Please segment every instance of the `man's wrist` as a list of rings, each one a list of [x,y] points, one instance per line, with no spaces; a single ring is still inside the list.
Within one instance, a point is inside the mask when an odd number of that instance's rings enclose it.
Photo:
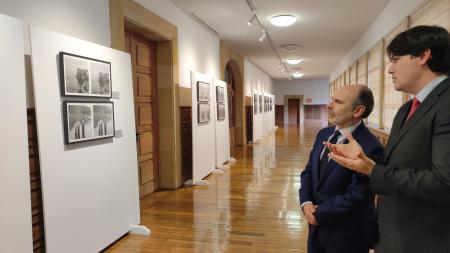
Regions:
[[[375,162],[371,160],[372,163],[368,171],[367,177],[371,177],[376,164]]]

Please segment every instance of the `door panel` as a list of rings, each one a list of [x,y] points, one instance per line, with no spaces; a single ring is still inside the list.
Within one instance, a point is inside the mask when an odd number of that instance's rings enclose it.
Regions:
[[[137,131],[139,133],[143,133],[147,132],[152,131],[152,110],[151,106],[147,103],[138,103],[137,106],[137,113],[136,117]]]
[[[292,124],[299,124],[299,99],[288,99],[288,115],[289,123]]]
[[[148,183],[154,179],[153,166],[153,160],[151,159],[146,161],[141,162],[139,166],[140,170],[140,172],[141,178],[140,176],[141,184],[143,184]]]
[[[150,102],[152,93],[152,85],[153,81],[149,75],[147,74],[141,74],[137,73],[137,92],[136,96],[141,98],[142,97],[143,99],[148,98],[148,100],[147,101],[143,101],[141,100],[137,102]]]
[[[147,158],[152,158],[153,148],[153,136],[152,132],[148,132],[138,135],[139,155],[140,156],[139,159],[141,161],[149,159]]]
[[[140,196],[143,197],[158,189],[159,182],[158,161],[158,138],[157,105],[156,72],[156,44],[131,32],[126,31],[126,47],[131,56],[133,72],[134,88],[135,112],[138,156],[139,168]]]

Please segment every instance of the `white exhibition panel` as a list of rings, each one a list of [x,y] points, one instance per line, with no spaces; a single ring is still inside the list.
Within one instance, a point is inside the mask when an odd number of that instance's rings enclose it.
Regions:
[[[34,27],[30,28],[34,90],[39,141],[46,247],[47,253],[60,253],[98,252],[129,231],[132,225],[140,223],[137,159],[132,77],[130,55],[116,50],[71,37]],[[58,55],[60,51],[66,52],[111,62],[111,75],[112,91],[119,94],[119,99],[96,99],[100,101],[112,101],[114,106],[115,129],[123,132],[117,137],[67,145],[64,144],[63,120],[59,78]],[[65,101],[78,101],[75,97]],[[92,97],[86,101],[93,101]]]
[[[254,91],[253,96],[256,95],[258,96],[258,105],[262,103],[262,106],[258,106],[258,114],[253,114],[253,141],[260,141],[263,137],[268,135],[274,130],[275,126],[275,110],[274,95],[266,93],[259,91]],[[272,99],[272,111],[264,111],[265,108],[264,99],[265,96]],[[263,97],[261,102],[259,99],[259,96]],[[254,96],[252,99],[254,107]],[[261,107],[263,111],[259,110]]]
[[[223,81],[214,79],[214,87],[222,87],[224,91],[225,104],[225,119],[221,120],[218,120],[217,113],[217,95],[216,98],[216,117],[214,118],[216,122],[216,130],[215,134],[216,138],[216,166],[220,166],[226,162],[230,159],[230,145],[229,130],[228,105],[227,88],[227,84]],[[214,88],[214,94],[216,94],[216,88]]]
[[[269,118],[268,113],[270,112],[266,111],[265,111],[263,115],[263,136],[266,136],[268,134],[269,130],[268,120]],[[267,93],[263,93],[263,98],[267,97],[268,95]],[[266,106],[266,104],[264,104],[264,109]]]
[[[193,176],[193,185],[207,176],[215,169],[216,163],[215,154],[216,156],[215,146],[216,148],[215,139],[215,120],[216,116],[215,99],[215,87],[210,77],[206,75],[191,71],[192,102],[192,155],[193,160],[192,164]],[[210,121],[206,123],[198,123],[198,114],[197,83],[198,81],[206,83],[209,83],[210,97],[209,105],[210,111]]]
[[[254,113],[253,130],[253,140],[254,142],[260,140],[262,137],[262,127],[261,122],[262,124],[263,111],[261,111],[261,107],[263,110],[263,106],[260,106],[261,102],[259,98],[263,95],[258,91],[253,94],[256,94],[258,97],[258,113],[255,115]]]
[[[0,218],[0,252],[33,252],[32,232],[29,167],[27,122],[26,107],[25,75],[23,27],[22,21],[0,14],[0,35],[1,39],[0,48],[0,72],[2,76],[0,98],[1,103],[0,110],[0,116],[3,122],[0,133],[0,201],[1,205]]]

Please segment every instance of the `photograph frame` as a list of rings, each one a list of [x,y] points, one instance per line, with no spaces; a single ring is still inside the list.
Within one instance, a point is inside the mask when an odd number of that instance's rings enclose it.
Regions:
[[[226,107],[224,103],[219,103],[221,104],[217,104],[217,120],[220,121],[221,121],[225,120],[226,116],[226,109],[225,109]]]
[[[114,103],[108,101],[102,102],[80,101],[64,101],[62,104],[63,117],[64,141],[66,145],[90,141],[115,137]],[[81,116],[77,115],[73,112],[70,112],[69,106],[78,107],[78,111],[82,109],[86,110],[90,107],[90,112],[88,116],[85,112],[83,116],[88,117],[87,124],[82,124],[81,129],[79,120],[71,126],[73,121],[74,121]],[[104,119],[96,121],[98,117],[95,112],[96,107],[103,106],[110,107],[112,110],[105,115],[112,117],[110,119],[103,121]]]
[[[216,99],[217,103],[225,103],[225,88],[221,86],[216,86]]]
[[[258,96],[259,95],[255,94],[253,96],[253,105],[254,115],[257,115],[258,113]]]
[[[259,95],[259,112],[262,113],[263,113],[263,96],[261,95]]]
[[[79,97],[102,98],[112,98],[112,83],[111,62],[106,61],[61,51],[58,55],[59,60],[60,92],[62,97]],[[76,67],[83,65],[86,69]],[[98,78],[94,77],[95,73],[98,73]]]
[[[206,124],[210,122],[211,120],[211,116],[210,103],[198,103],[197,106],[197,122],[200,124]],[[207,111],[207,114],[203,114],[206,113]]]
[[[210,102],[211,98],[210,89],[210,83],[205,82],[201,81],[197,81],[197,101],[200,102]]]

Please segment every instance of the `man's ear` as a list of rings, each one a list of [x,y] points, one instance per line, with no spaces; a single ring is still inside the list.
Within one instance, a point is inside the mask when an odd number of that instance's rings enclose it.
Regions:
[[[361,105],[358,105],[354,110],[353,116],[356,118],[361,118],[361,117],[365,111],[366,110],[365,106]]]
[[[426,64],[432,57],[431,50],[428,48],[424,50],[421,55],[418,56],[419,64],[422,65],[426,65]]]

